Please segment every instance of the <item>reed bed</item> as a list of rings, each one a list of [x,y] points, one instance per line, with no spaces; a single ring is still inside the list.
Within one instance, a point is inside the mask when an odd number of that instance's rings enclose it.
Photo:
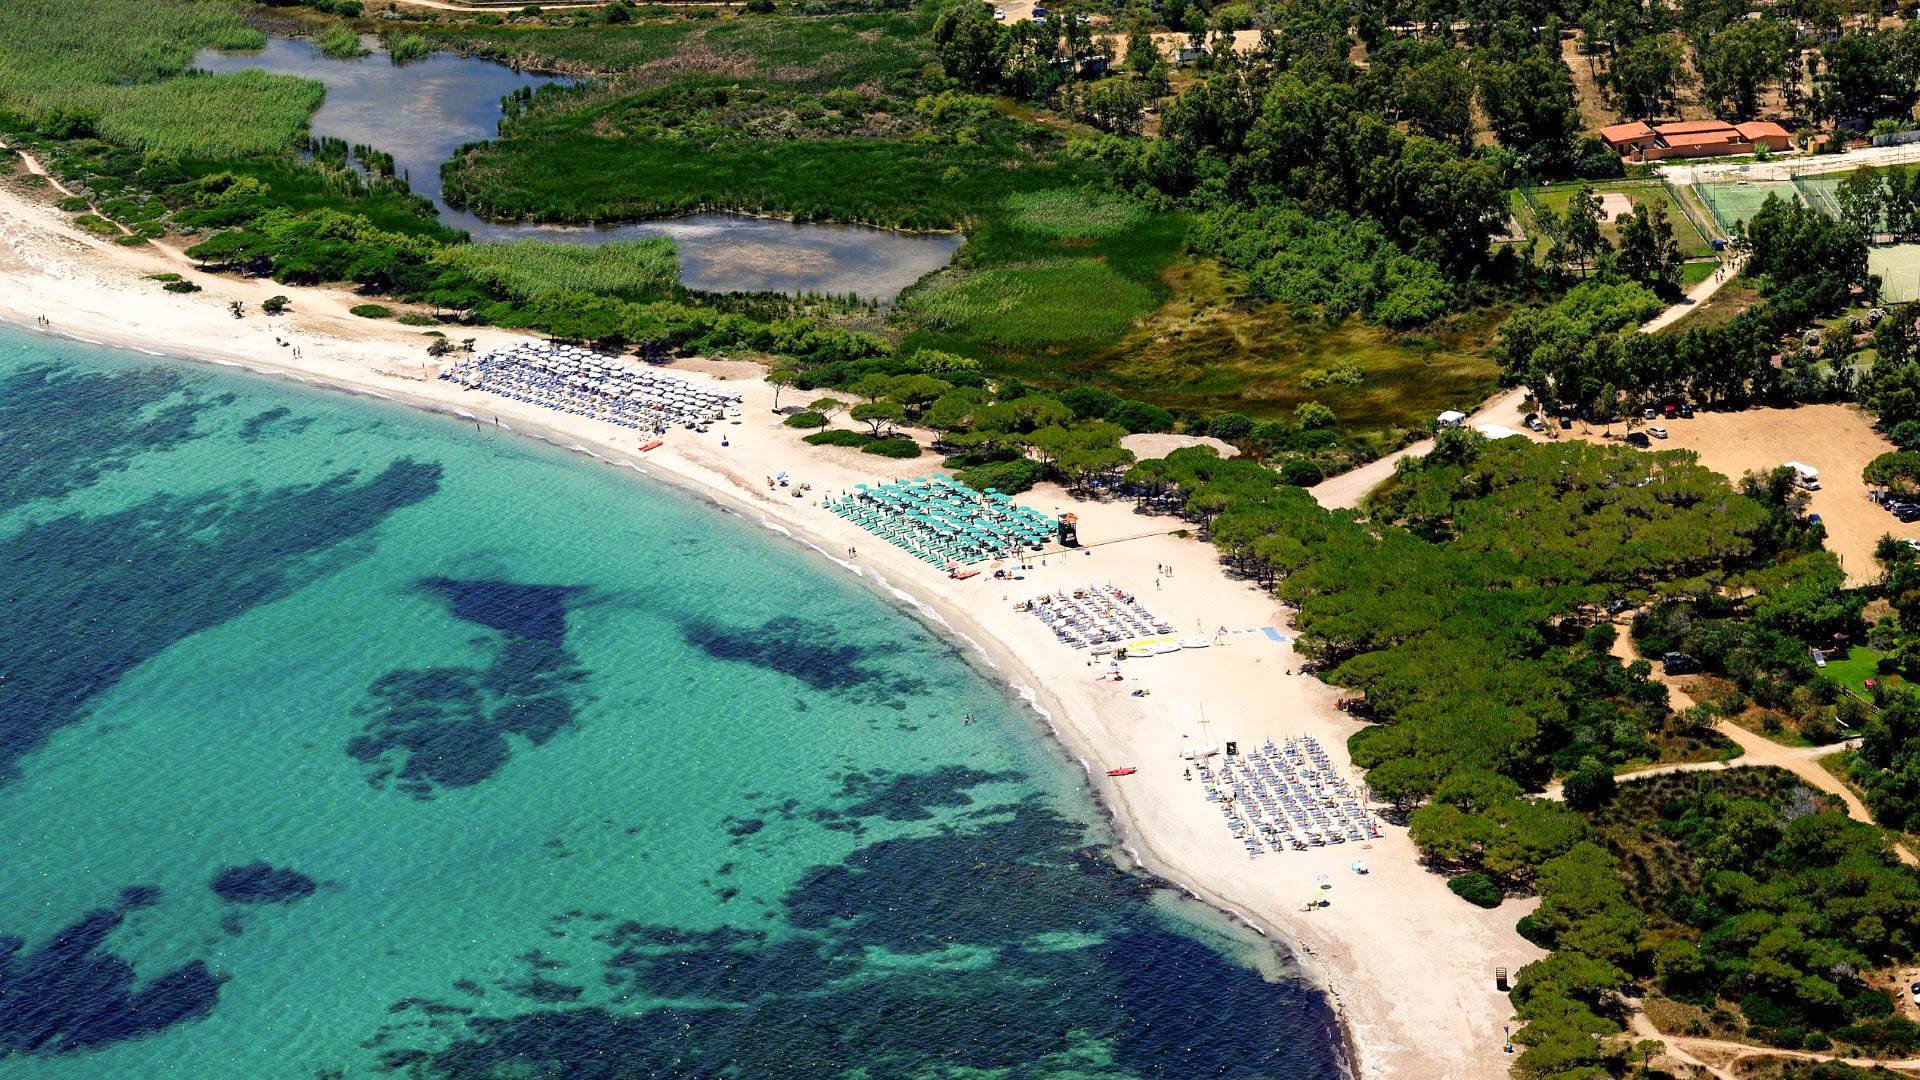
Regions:
[[[0,8],[0,107],[64,134],[96,133],[132,147],[198,157],[240,156],[284,149],[296,141],[323,92],[318,83],[254,72],[216,77],[186,74],[196,51],[202,48],[246,49],[264,46],[265,35],[244,25],[237,7],[223,0],[89,0],[82,12],[69,0],[11,0]]]
[[[470,244],[448,248],[440,257],[444,263],[460,270],[486,286],[522,302],[555,290],[583,291],[639,299],[657,298],[671,293],[679,277],[671,239],[656,237],[629,242],[590,247],[535,240],[506,243]]]

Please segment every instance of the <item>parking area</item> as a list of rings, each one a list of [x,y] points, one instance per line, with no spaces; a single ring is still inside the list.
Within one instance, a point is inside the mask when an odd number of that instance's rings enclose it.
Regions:
[[[1861,474],[1868,461],[1895,447],[1872,428],[1868,415],[1852,405],[1826,404],[1783,409],[1760,408],[1731,412],[1698,411],[1692,419],[1659,417],[1636,429],[1637,433],[1663,427],[1669,437],[1649,439],[1650,449],[1689,449],[1697,452],[1703,465],[1736,480],[1745,473],[1799,461],[1818,469],[1820,489],[1810,493],[1809,512],[1819,514],[1828,531],[1827,546],[1838,555],[1851,583],[1871,580],[1880,572],[1872,551],[1881,535],[1920,538],[1920,519],[1904,523],[1875,502]],[[1604,440],[1603,428],[1575,421],[1572,428],[1564,431],[1554,422],[1549,433],[1527,432],[1529,438],[1574,437]],[[1612,442],[1627,434],[1623,425],[1614,424]]]

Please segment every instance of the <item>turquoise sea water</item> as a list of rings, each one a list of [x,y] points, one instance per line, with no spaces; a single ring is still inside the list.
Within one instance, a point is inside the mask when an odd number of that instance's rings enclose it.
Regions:
[[[197,1077],[1339,1077],[1330,1010],[1259,942],[1114,863],[1080,777],[1000,688],[917,623],[798,548],[694,498],[559,451],[376,402],[0,330],[0,1041],[0,1078]]]

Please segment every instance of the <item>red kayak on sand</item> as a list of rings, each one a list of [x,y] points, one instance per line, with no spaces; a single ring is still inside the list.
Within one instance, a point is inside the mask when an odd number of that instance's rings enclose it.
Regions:
[[[957,580],[964,580],[977,575],[981,572],[976,569],[966,569],[950,571],[950,578]]]
[[[1133,774],[1137,771],[1137,767],[1120,767],[1107,770],[1107,775],[1112,776],[1124,776]]]
[[[663,440],[654,440],[640,446],[639,451],[644,452],[649,451],[658,447],[664,445]]]

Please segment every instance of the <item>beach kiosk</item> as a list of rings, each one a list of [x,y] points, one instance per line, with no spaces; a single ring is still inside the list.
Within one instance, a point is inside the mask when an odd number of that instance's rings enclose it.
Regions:
[[[1462,426],[1466,419],[1466,415],[1462,412],[1454,410],[1450,410],[1439,413],[1436,419],[1437,428],[1450,428]]]
[[[1059,516],[1057,524],[1057,534],[1059,542],[1064,546],[1070,548],[1079,546],[1077,535],[1077,515],[1066,513]]]

